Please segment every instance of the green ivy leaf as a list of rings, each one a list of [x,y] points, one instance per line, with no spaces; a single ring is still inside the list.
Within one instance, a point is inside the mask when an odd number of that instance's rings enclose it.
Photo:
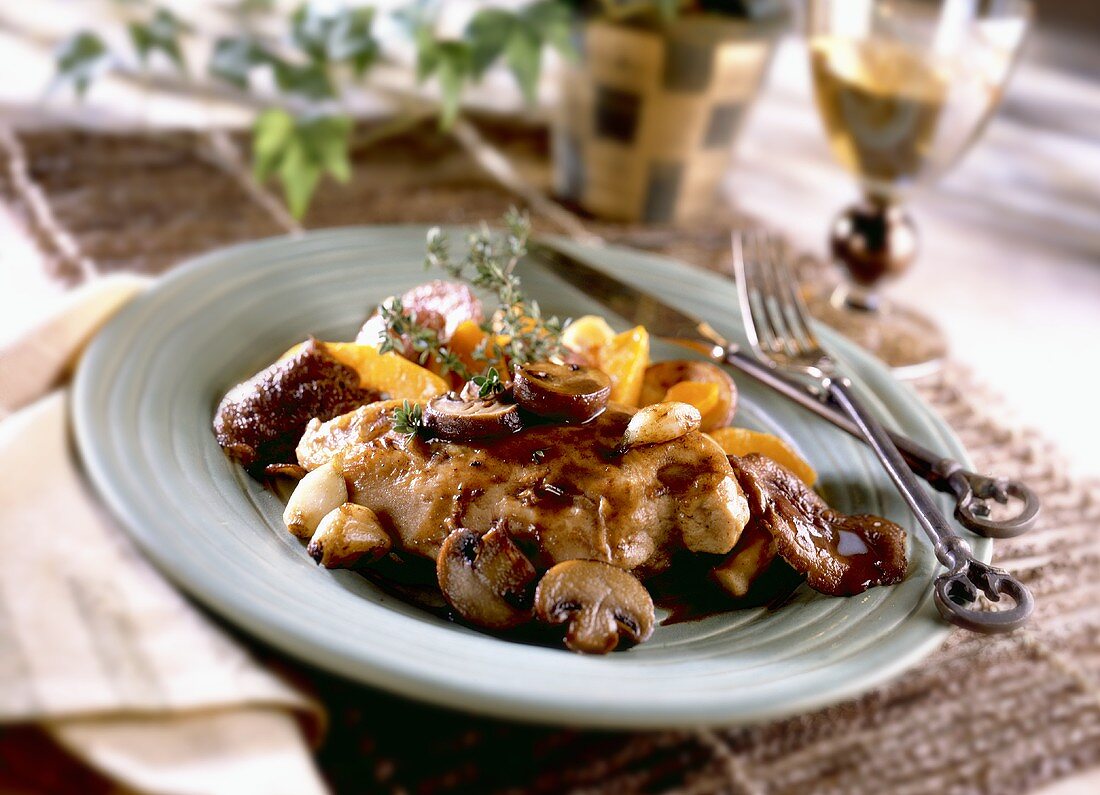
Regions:
[[[244,14],[259,14],[269,12],[275,10],[275,0],[238,0],[236,7],[238,11]]]
[[[478,12],[470,21],[464,33],[471,46],[471,66],[475,76],[480,77],[504,52],[518,24],[515,15],[505,10],[490,8]]]
[[[361,77],[366,70],[376,60],[379,50],[378,42],[373,38],[372,27],[375,9],[369,8],[346,9],[339,14],[329,36],[329,57],[334,61],[340,63],[350,63],[357,77]]]
[[[369,7],[353,8],[342,8],[335,12],[322,11],[308,3],[299,7],[292,16],[291,29],[292,39],[309,57],[314,63],[350,63],[357,76],[361,76],[366,69],[377,57],[378,45],[373,37],[371,28],[374,16],[374,9]]]
[[[328,73],[323,65],[313,62],[305,64],[293,64],[283,60],[273,58],[272,62],[276,82],[280,90],[287,93],[296,94],[312,100],[325,99],[335,96],[335,90]]]
[[[439,44],[434,38],[429,28],[425,25],[420,25],[415,28],[413,33],[417,48],[416,79],[421,83],[428,79],[437,69],[439,61]]]
[[[57,74],[55,84],[67,83],[72,85],[77,96],[83,98],[93,79],[106,68],[110,59],[110,54],[102,39],[95,33],[87,31],[80,31],[60,46],[56,55]]]
[[[186,67],[179,40],[183,34],[190,32],[191,28],[168,9],[158,8],[153,17],[147,24],[139,23],[131,23],[128,27],[131,40],[143,64],[148,62],[149,56],[155,52],[161,52],[181,71],[185,71]]]
[[[255,176],[262,182],[276,175],[282,183],[288,206],[295,217],[301,218],[307,209],[314,192],[322,176],[327,173],[340,182],[345,182],[352,176],[348,153],[352,123],[350,118],[343,116],[317,116],[298,118],[281,109],[270,109],[260,114],[253,127],[253,155]]]
[[[454,40],[437,40],[426,25],[420,25],[414,32],[418,49],[417,72],[418,82],[423,82],[434,76],[439,84],[441,96],[440,126],[444,129],[449,128],[457,117],[463,91],[474,74],[472,46],[467,42]]]
[[[441,110],[440,125],[445,129],[450,129],[458,115],[462,93],[471,76],[471,56],[469,46],[462,42],[447,41],[437,44],[437,58],[436,73],[441,93]]]
[[[315,10],[314,6],[308,3],[299,6],[291,16],[291,34],[293,41],[315,61],[327,61],[327,40],[331,23],[331,17]]]
[[[537,91],[537,85],[541,62],[542,42],[534,33],[521,27],[509,40],[505,53],[505,60],[521,89],[527,103],[534,103]]]
[[[576,54],[573,38],[573,14],[568,5],[557,0],[541,0],[523,9],[521,16],[527,25],[542,42],[554,48],[567,58],[574,58]]]
[[[549,44],[569,56],[573,55],[571,36],[571,15],[568,7],[558,0],[541,0],[515,13],[497,9],[485,9],[474,16],[465,30],[465,39],[470,43],[471,67],[474,76],[480,78],[492,64],[502,57],[517,81],[528,103],[535,101],[543,47]]]
[[[270,62],[267,53],[251,39],[229,37],[217,39],[208,66],[208,71],[211,76],[232,84],[243,90],[248,89],[250,72],[255,66]]]

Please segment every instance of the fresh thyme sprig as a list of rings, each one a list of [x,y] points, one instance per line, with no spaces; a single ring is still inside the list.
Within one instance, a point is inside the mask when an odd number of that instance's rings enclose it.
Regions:
[[[483,398],[491,398],[505,390],[505,386],[501,379],[498,371],[495,367],[491,367],[482,375],[474,376],[471,380],[474,385],[478,388],[478,397]]]
[[[497,237],[484,224],[479,230],[468,235],[466,255],[460,259],[452,258],[446,235],[437,227],[430,230],[427,239],[426,267],[443,269],[452,278],[465,280],[475,287],[494,293],[498,302],[498,308],[482,327],[486,337],[474,352],[474,358],[484,362],[506,361],[513,364],[548,359],[562,353],[561,335],[568,322],[553,316],[545,319],[537,302],[527,300],[514,269],[519,260],[526,254],[530,230],[530,218],[513,207],[504,217],[505,235]]]
[[[421,431],[424,427],[422,408],[419,404],[412,404],[406,399],[402,406],[393,410],[392,417],[392,429],[397,433],[406,435],[410,439]]]
[[[395,297],[382,303],[379,310],[385,325],[385,336],[378,350],[382,353],[394,351],[403,354],[407,345],[411,347],[420,365],[425,365],[433,358],[438,363],[443,375],[453,372],[463,379],[469,379],[469,372],[462,360],[447,347],[440,338],[438,331],[432,328],[420,325],[405,309],[400,299]]]

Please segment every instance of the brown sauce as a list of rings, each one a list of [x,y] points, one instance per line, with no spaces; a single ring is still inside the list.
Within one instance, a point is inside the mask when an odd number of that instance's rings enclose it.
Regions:
[[[685,556],[677,559],[670,570],[644,581],[657,607],[668,615],[659,622],[662,627],[703,620],[713,616],[750,608],[765,607],[772,611],[788,603],[804,579],[781,560],[774,561],[765,573],[758,578],[744,597],[736,598],[720,588],[710,577],[710,571],[721,559],[717,556]]]
[[[713,616],[743,609],[762,607],[772,611],[786,605],[803,580],[793,569],[777,559],[744,597],[736,599],[720,589],[707,575],[720,558],[714,556],[684,556],[669,570],[644,582],[654,600],[655,607],[668,613],[659,625],[668,626],[703,620]],[[504,632],[497,633],[464,621],[448,604],[438,588],[434,563],[426,559],[391,555],[359,573],[385,594],[413,606],[438,619],[469,627],[485,634],[529,644],[553,647],[561,646],[563,628],[546,626],[535,622]]]

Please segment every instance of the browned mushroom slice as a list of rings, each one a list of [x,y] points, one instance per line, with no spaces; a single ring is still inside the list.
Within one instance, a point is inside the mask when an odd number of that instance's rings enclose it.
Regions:
[[[633,643],[643,642],[651,635],[654,623],[654,606],[649,593],[636,577],[625,570],[602,562],[572,559],[555,565],[542,577],[536,590],[535,609],[540,620],[552,624],[568,623],[565,642],[570,650],[592,654],[604,654],[614,650],[623,636]]]
[[[894,523],[880,517],[866,515],[846,515],[832,509],[794,475],[767,457],[755,453],[739,458],[732,455],[729,460],[740,483],[748,498],[753,517],[773,535],[778,555],[799,572],[806,575],[808,584],[819,592],[839,596],[858,594],[874,586],[893,584],[903,580],[907,567],[905,531]]]
[[[576,364],[559,364],[551,362],[533,362],[515,367],[513,389],[515,400],[523,409],[541,417],[566,422],[586,422],[602,412],[607,404],[611,389],[611,379],[601,370]]]
[[[718,387],[718,403],[701,418],[701,430],[708,432],[717,428],[728,426],[733,419],[736,411],[738,392],[733,379],[722,369],[713,363],[689,360],[667,360],[650,365],[646,370],[639,404],[644,406],[663,401],[670,387],[685,381],[712,383]]]
[[[327,420],[378,399],[378,393],[361,387],[357,372],[332,357],[322,342],[312,339],[291,357],[279,361],[229,391],[219,405],[213,422],[217,440],[227,454],[236,459],[255,476],[262,475],[267,465],[295,462],[294,448],[312,417]]]
[[[390,551],[392,544],[389,534],[384,530],[374,512],[363,506],[353,503],[345,502],[322,518],[306,549],[313,559],[326,568],[353,568],[365,566],[380,559]]]
[[[433,434],[445,440],[457,442],[469,442],[491,438],[517,432],[522,426],[522,420],[516,405],[505,401],[499,397],[465,400],[452,392],[435,398],[428,403],[424,413],[425,425]]]
[[[767,570],[776,557],[776,545],[771,533],[757,521],[752,521],[745,529],[734,548],[712,572],[712,577],[722,589],[737,598],[745,597],[752,587]]]
[[[531,617],[531,593],[536,577],[536,571],[530,562],[513,542],[502,527],[498,525],[482,536],[475,531],[463,528],[454,530],[443,543],[437,561],[437,576],[440,588],[449,603],[462,617],[475,624],[494,629],[505,629],[527,622]]]

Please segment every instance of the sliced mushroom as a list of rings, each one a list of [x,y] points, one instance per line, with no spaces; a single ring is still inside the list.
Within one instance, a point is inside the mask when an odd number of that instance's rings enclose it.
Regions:
[[[350,568],[368,565],[387,555],[392,546],[391,538],[383,528],[374,512],[364,506],[349,502],[345,502],[322,519],[307,548],[308,553],[321,565],[327,568]]]
[[[807,583],[817,591],[836,596],[855,595],[875,586],[893,584],[904,579],[907,567],[906,534],[901,527],[881,517],[865,515],[847,515],[833,509],[789,471],[765,456],[751,453],[743,457],[729,456],[730,463],[748,499],[753,519],[773,535],[777,553],[793,568],[807,577]]]
[[[700,428],[701,415],[695,407],[685,403],[669,402],[651,405],[639,410],[630,420],[625,430],[619,449],[624,451],[636,446],[666,443],[672,441]]]
[[[712,577],[723,590],[735,597],[744,597],[753,585],[767,570],[776,557],[776,545],[771,533],[757,522],[751,522],[745,529],[737,543],[719,565],[712,570]]]
[[[498,525],[482,535],[473,530],[460,528],[452,532],[443,543],[437,561],[437,575],[440,588],[449,603],[462,617],[475,624],[494,629],[512,628],[531,619],[531,593],[537,574],[532,564],[513,542],[503,527]]]
[[[565,422],[586,422],[599,414],[606,407],[611,389],[611,379],[601,370],[576,364],[559,364],[551,362],[537,362],[516,366],[514,373],[513,391],[516,402],[525,410],[542,417]]]
[[[465,401],[474,401],[487,399],[481,396],[481,386],[473,380],[469,380],[463,386],[458,394],[459,398]],[[511,382],[504,381],[497,387],[491,396],[506,404],[514,403],[514,401]]]
[[[701,430],[708,432],[717,428],[728,426],[735,416],[738,393],[733,379],[721,368],[710,362],[687,360],[667,360],[650,365],[646,370],[639,404],[644,406],[663,401],[668,390],[676,384],[686,381],[713,383],[719,387],[718,402],[701,418]]]
[[[569,623],[564,642],[573,651],[594,654],[608,653],[618,646],[623,636],[633,643],[643,642],[651,635],[655,619],[652,599],[642,583],[626,570],[601,562],[582,560],[570,560],[555,565],[540,579],[535,596],[535,610],[540,620],[552,624]]]
[[[347,486],[342,474],[329,462],[308,473],[296,486],[284,510],[283,519],[288,529],[297,537],[305,539],[311,537],[324,517],[347,501],[348,497]]]
[[[464,400],[453,392],[429,400],[424,413],[425,426],[436,436],[449,441],[468,442],[491,438],[516,432],[522,427],[522,420],[516,405],[505,401],[499,396],[482,399]]]

